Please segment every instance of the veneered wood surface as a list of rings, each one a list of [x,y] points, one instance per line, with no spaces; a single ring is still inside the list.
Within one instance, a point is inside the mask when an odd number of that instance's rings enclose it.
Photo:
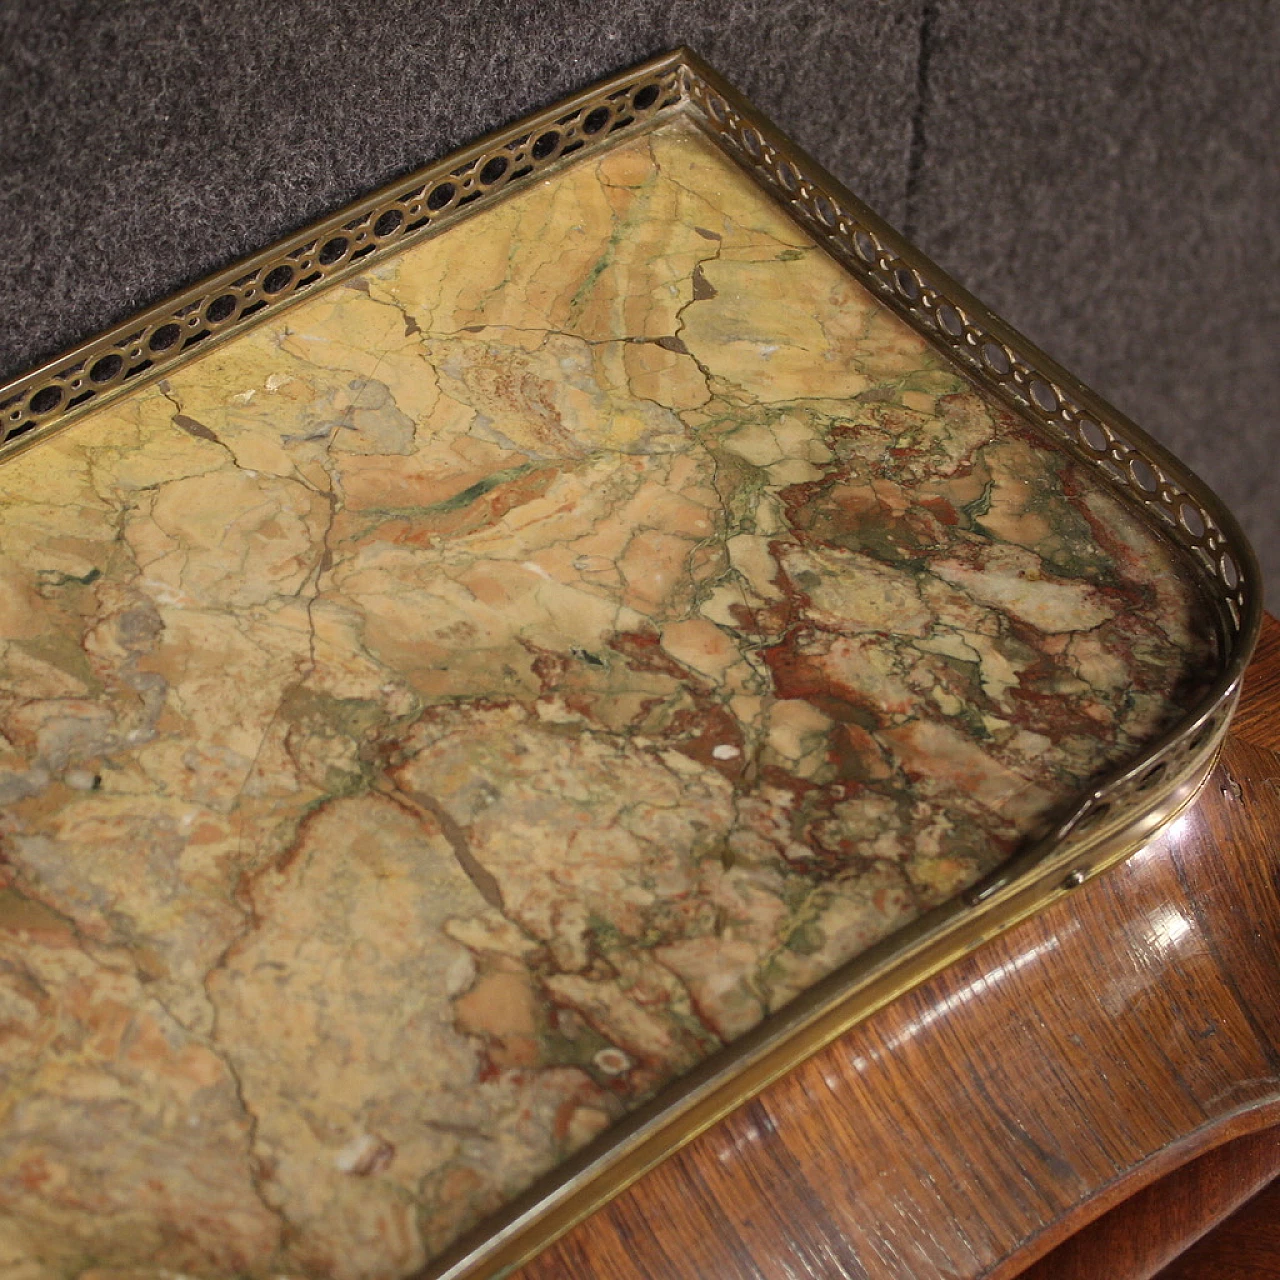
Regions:
[[[1269,619],[1237,725],[1200,802],[1146,850],[901,998],[817,1055],[667,1161],[523,1268],[522,1280],[655,1280],[896,1277],[913,1280],[1009,1280],[1080,1228],[1166,1173],[1223,1142],[1280,1122],[1280,637],[1280,625]]]
[[[1020,1280],[1148,1280],[1182,1256],[1280,1173],[1280,1130],[1270,1128],[1235,1139],[1209,1151],[1137,1193],[1059,1245],[1021,1274]]]
[[[1272,1183],[1159,1274],[1154,1280],[1280,1280],[1280,1179]],[[1275,1139],[1280,1146],[1280,1135]]]

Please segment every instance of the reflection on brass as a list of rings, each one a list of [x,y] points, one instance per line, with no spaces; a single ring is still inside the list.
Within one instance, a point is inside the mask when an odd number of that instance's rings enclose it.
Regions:
[[[771,126],[694,55],[680,49],[576,95],[373,194],[0,388],[0,453],[9,457],[47,440],[75,419],[170,376],[181,366],[294,305],[468,219],[480,217],[501,198],[549,181],[588,154],[602,154],[677,121],[692,126],[744,171],[857,281],[968,378],[1104,483],[1130,513],[1166,540],[1194,580],[1215,634],[1218,663],[1179,722],[1123,768],[1096,782],[1035,846],[836,970],[634,1111],[429,1266],[431,1278],[495,1275],[519,1264],[671,1152],[856,1022],[942,967],[1141,847],[1193,800],[1216,759],[1261,622],[1256,560],[1229,512],[1182,464],[960,288]],[[460,827],[435,798],[397,783],[379,789],[388,802],[440,822],[458,864],[491,907],[503,909],[502,885],[474,856]],[[190,436],[217,445],[219,436],[198,419],[178,413],[172,421]],[[695,299],[713,287],[694,274]]]

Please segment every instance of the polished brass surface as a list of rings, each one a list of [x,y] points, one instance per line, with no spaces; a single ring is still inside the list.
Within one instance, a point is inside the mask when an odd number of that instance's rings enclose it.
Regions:
[[[484,209],[506,194],[553,175],[559,166],[680,114],[695,123],[883,303],[955,361],[973,380],[1103,477],[1119,496],[1184,551],[1219,626],[1220,664],[1211,687],[1175,729],[1089,793],[1050,835],[988,879],[850,963],[617,1126],[429,1268],[431,1278],[495,1275],[519,1264],[670,1153],[856,1022],[944,966],[1139,848],[1192,801],[1216,759],[1262,619],[1257,564],[1234,519],[1211,492],[1175,458],[957,285],[785,138],[691,53],[680,49],[576,95],[399,181],[161,303],[0,388],[0,455],[34,445],[81,414],[148,382],[305,296]]]

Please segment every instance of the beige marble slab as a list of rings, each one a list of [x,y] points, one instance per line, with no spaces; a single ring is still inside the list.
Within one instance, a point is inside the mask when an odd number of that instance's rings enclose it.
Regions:
[[[622,144],[306,302],[0,467],[0,1276],[17,1280],[190,1276],[400,1278],[673,1078],[849,959],[1005,860],[1095,778],[1169,726],[1211,662],[1198,603],[1177,560],[1083,469],[989,401],[871,297],[704,140],[673,123]]]

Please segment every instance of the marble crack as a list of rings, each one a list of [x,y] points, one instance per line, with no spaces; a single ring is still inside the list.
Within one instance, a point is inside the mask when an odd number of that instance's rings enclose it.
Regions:
[[[434,797],[416,790],[405,789],[393,781],[387,788],[379,787],[380,793],[415,815],[421,821],[431,820],[447,841],[460,868],[487,904],[501,913],[505,911],[501,889],[498,881],[473,854],[464,830],[443,805]]]
[[[655,161],[655,166],[662,175],[665,180],[711,210],[713,214],[719,214],[723,212],[710,203],[704,193],[700,193],[671,175]],[[771,232],[752,227],[752,234],[764,236],[785,250],[790,249],[806,251],[815,251],[819,247],[807,236],[802,240],[793,242],[782,239]],[[803,230],[799,234],[804,235]]]
[[[172,393],[171,385],[166,378],[156,384],[162,396],[173,406],[174,412],[171,416],[172,424],[186,434],[193,437],[216,445],[226,453],[233,465],[239,468],[239,463],[233,450],[204,424],[185,414],[180,400]]]
[[[714,376],[708,368],[701,362],[684,341],[683,336],[685,328],[685,313],[692,305],[718,295],[713,292],[708,295],[697,287],[697,278],[702,277],[705,264],[719,260],[723,252],[723,240],[717,243],[715,252],[697,260],[690,272],[690,298],[677,309],[674,338],[697,367],[705,382],[708,395],[708,403],[715,398],[711,385]]]
[[[216,1004],[210,999],[215,1011],[215,1027],[202,1042],[224,1067],[246,1124],[245,1160],[248,1185],[256,1198],[267,1212],[280,1224],[281,1233],[274,1251],[273,1266],[280,1267],[283,1263],[283,1256],[290,1238],[298,1234],[297,1229],[282,1208],[272,1202],[263,1185],[263,1177],[256,1152],[260,1119],[246,1098],[243,1082],[230,1056],[218,1042],[216,1035]],[[222,963],[222,958],[206,976],[206,981]]]
[[[563,329],[499,324],[481,324],[450,331],[433,332],[424,336],[446,339],[461,338],[465,335],[477,336],[493,331],[544,335],[543,347],[551,337],[559,337],[589,347],[602,347],[620,345],[655,345],[675,354],[688,357],[706,380],[710,378],[709,373],[680,339],[679,333],[657,337],[623,336],[604,338],[589,338]],[[635,390],[628,376],[628,391],[634,400],[655,405],[683,422],[682,414],[691,410],[677,410],[672,406],[652,396],[643,395]],[[715,398],[708,383],[706,390],[707,399],[703,404],[709,403]]]

